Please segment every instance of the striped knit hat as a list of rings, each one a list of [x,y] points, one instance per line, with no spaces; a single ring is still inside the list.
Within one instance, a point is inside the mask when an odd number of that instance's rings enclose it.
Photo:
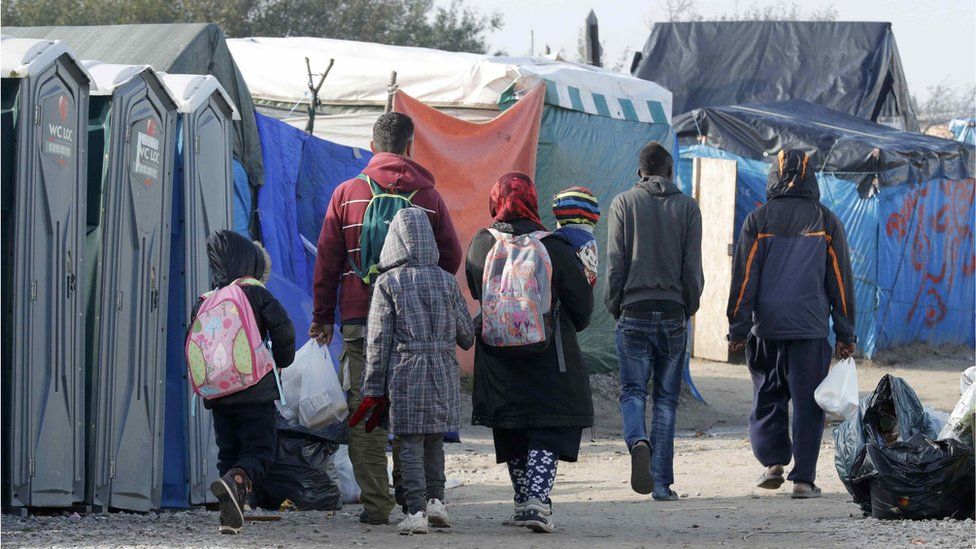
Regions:
[[[559,191],[553,198],[552,206],[553,212],[559,226],[570,224],[584,224],[595,226],[600,218],[600,209],[597,199],[587,187],[575,186]]]

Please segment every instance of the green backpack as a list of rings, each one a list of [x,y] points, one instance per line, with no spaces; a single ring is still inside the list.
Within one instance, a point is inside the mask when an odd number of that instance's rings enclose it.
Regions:
[[[377,274],[380,255],[389,229],[389,225],[396,213],[402,209],[412,207],[412,199],[417,191],[404,194],[385,191],[364,174],[360,174],[358,178],[364,181],[369,185],[372,196],[365,211],[361,229],[360,244],[360,265],[356,264],[351,253],[349,255],[349,262],[355,274],[361,278],[366,285],[370,285]]]

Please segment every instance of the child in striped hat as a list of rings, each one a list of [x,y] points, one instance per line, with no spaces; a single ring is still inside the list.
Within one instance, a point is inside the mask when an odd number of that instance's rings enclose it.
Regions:
[[[559,191],[553,198],[552,209],[559,228],[553,233],[567,242],[576,249],[583,270],[592,286],[596,284],[598,269],[598,253],[596,241],[593,230],[600,217],[600,211],[598,201],[591,191],[585,187],[575,186]]]

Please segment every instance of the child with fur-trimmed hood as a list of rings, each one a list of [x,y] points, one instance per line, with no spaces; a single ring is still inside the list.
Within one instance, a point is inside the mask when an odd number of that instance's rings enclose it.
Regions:
[[[243,504],[252,484],[263,477],[274,460],[276,444],[276,411],[274,401],[280,397],[274,373],[269,373],[253,386],[221,398],[204,400],[204,406],[212,411],[216,441],[219,449],[217,468],[222,477],[211,484],[211,490],[220,502],[220,525],[222,533],[238,533],[243,526]],[[240,279],[252,279],[240,287],[251,305],[258,330],[263,338],[271,341],[271,351],[277,368],[287,367],[293,362],[295,354],[295,333],[293,324],[283,306],[264,285],[270,276],[271,264],[270,256],[260,244],[230,230],[223,230],[212,233],[206,242],[213,289],[224,287]],[[192,309],[190,326],[203,302],[202,297]]]

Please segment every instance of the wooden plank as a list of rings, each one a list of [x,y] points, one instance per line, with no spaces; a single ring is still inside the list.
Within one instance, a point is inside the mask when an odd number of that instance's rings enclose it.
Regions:
[[[693,331],[693,356],[710,360],[727,362],[729,358],[726,336],[729,328],[726,311],[731,281],[735,201],[736,195],[736,162],[731,160],[707,158],[694,158],[693,163],[693,193],[699,204],[703,221],[702,260],[705,283],[700,308],[694,320]]]

